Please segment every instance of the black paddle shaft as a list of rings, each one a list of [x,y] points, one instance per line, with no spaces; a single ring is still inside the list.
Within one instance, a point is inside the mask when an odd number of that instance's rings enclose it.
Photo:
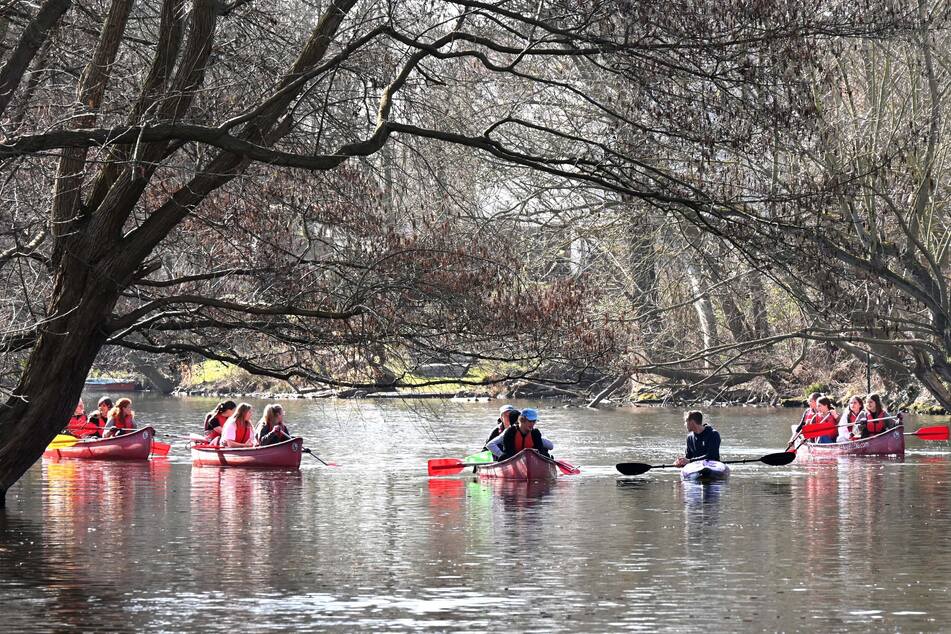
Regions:
[[[777,452],[754,459],[747,459],[728,461],[723,461],[723,464],[738,464],[760,462],[772,466],[781,466],[789,464],[795,459],[795,454],[791,452]],[[630,476],[639,475],[644,473],[651,469],[658,468],[667,468],[678,467],[674,464],[664,465],[651,465],[644,463],[618,463],[615,468],[624,475]]]

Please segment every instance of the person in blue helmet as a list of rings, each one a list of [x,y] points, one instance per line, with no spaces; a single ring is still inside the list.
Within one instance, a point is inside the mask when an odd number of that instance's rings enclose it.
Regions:
[[[537,410],[530,408],[522,410],[518,418],[518,424],[510,427],[503,433],[488,443],[487,447],[499,461],[513,457],[525,449],[534,449],[544,456],[550,457],[549,452],[554,449],[554,444],[549,440],[543,437],[541,433],[535,426],[539,417]]]

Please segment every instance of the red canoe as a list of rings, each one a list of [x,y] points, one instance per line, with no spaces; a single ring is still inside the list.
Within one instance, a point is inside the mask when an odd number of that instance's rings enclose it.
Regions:
[[[556,463],[552,460],[543,456],[535,449],[525,449],[513,457],[506,460],[489,464],[475,466],[475,471],[480,477],[489,478],[498,478],[514,480],[555,480],[558,476],[558,469]]]
[[[74,445],[57,449],[48,449],[44,452],[43,457],[53,459],[127,460],[147,460],[151,452],[155,431],[150,425],[129,433],[105,439],[98,439],[80,440]]]
[[[265,446],[245,448],[221,448],[211,445],[196,444],[191,446],[191,455],[193,464],[199,466],[277,467],[299,468],[303,447],[303,438],[293,438],[283,442]]]
[[[821,444],[809,442],[802,443],[797,451],[797,460],[808,460],[830,458],[841,456],[882,456],[889,455],[904,456],[905,450],[904,428],[902,424],[879,434],[858,440],[838,443],[827,443]],[[796,425],[791,429],[795,431]]]

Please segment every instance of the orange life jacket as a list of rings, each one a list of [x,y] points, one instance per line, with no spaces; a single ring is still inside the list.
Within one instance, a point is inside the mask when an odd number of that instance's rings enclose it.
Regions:
[[[519,430],[516,430],[514,437],[514,441],[516,453],[520,452],[525,449],[530,449],[534,448],[533,438],[532,437],[533,435],[530,431],[529,434],[523,436]]]
[[[874,416],[867,412],[866,425],[865,423],[866,429],[869,435],[876,435],[885,432],[887,413],[883,411],[879,411]]]

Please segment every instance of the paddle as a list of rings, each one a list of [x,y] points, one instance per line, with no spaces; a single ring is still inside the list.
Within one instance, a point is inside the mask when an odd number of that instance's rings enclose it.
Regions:
[[[565,475],[577,475],[581,473],[580,468],[574,466],[569,463],[562,461],[558,460],[554,460],[555,464],[561,471]]]
[[[73,446],[81,440],[69,434],[58,434],[51,442],[46,449],[60,449]]]
[[[151,454],[157,456],[166,456],[169,452],[171,446],[170,444],[159,441],[153,439],[151,450]]]
[[[444,458],[430,459],[427,464],[428,475],[432,476],[437,475],[450,475],[461,472],[465,467],[483,464],[489,464],[493,462],[493,454],[489,451],[484,451],[465,457],[464,459]]]
[[[308,448],[303,448],[302,451],[310,455],[316,459],[324,465],[330,467],[339,467],[340,465],[336,463],[332,462],[329,463],[324,461],[315,454],[314,454],[312,450]]]
[[[907,432],[903,435],[913,435],[917,436],[923,440],[946,441],[949,440],[949,426],[933,426],[921,428],[913,432]]]
[[[781,466],[789,464],[795,459],[795,453],[785,451],[770,454],[754,459],[747,459],[727,461],[721,461],[725,464],[738,464],[760,462],[772,466]],[[643,463],[618,463],[616,466],[617,470],[624,475],[630,476],[643,474],[651,469],[679,467],[675,464],[657,465],[651,465]]]
[[[799,436],[805,422],[806,416],[810,410],[808,409],[803,412],[803,413],[799,422],[797,425],[796,429],[788,442],[786,449],[788,452],[791,447],[792,448],[794,444],[797,437]]]

